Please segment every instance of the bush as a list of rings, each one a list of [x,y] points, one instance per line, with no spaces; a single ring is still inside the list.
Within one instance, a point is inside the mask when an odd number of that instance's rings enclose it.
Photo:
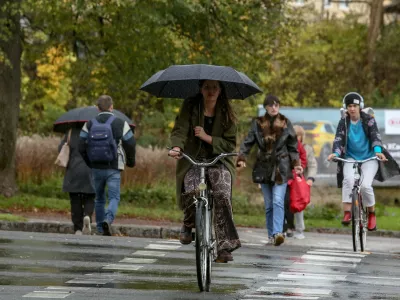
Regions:
[[[307,208],[304,213],[304,218],[307,219],[314,219],[331,220],[336,219],[341,214],[341,210],[339,204],[333,202],[329,202],[322,206],[316,206],[312,205],[308,207]]]

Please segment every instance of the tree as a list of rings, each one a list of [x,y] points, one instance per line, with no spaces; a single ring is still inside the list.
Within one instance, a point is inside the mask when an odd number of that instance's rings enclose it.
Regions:
[[[0,194],[10,197],[16,192],[17,188],[16,184],[15,163],[15,150],[21,92],[21,75],[20,62],[22,50],[20,39],[20,16],[19,14],[20,0],[0,0],[0,106],[2,109],[0,111]]]

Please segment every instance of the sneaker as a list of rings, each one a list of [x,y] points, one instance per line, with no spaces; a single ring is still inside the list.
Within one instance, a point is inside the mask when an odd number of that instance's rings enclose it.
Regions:
[[[348,226],[350,224],[351,220],[351,212],[349,211],[345,211],[344,214],[344,216],[341,222],[343,225]]]
[[[274,243],[274,238],[273,237],[269,237],[266,244],[268,246],[269,245],[273,245]]]
[[[282,245],[280,244],[284,243],[284,237],[282,233],[278,233],[274,235],[274,245],[277,246]]]
[[[91,233],[91,229],[90,218],[89,216],[85,216],[83,219],[83,227],[82,234],[85,235],[90,235]]]
[[[76,232],[75,230],[75,235],[82,235],[82,231],[78,230]]]
[[[304,233],[301,233],[297,232],[294,234],[294,238],[297,239],[304,239],[305,237]]]
[[[289,237],[293,237],[293,230],[289,228],[286,230],[286,236]]]
[[[103,236],[112,236],[111,229],[111,224],[107,221],[103,221],[102,226],[103,232]]]
[[[375,211],[373,212],[369,212],[368,217],[368,226],[367,224],[368,231],[375,231],[377,230],[376,225],[376,218]]]

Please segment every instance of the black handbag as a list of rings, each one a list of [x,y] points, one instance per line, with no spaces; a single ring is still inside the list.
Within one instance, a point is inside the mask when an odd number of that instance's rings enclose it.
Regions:
[[[258,183],[262,184],[263,183],[267,183],[271,181],[272,171],[272,169],[261,165],[262,164],[257,164],[253,169],[252,174],[252,178],[254,183]]]

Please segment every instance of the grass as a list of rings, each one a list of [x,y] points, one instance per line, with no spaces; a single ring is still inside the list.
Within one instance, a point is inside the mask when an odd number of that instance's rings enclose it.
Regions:
[[[16,215],[10,214],[6,214],[0,213],[0,220],[4,221],[15,222],[23,222],[27,220],[26,218]]]
[[[69,214],[70,210],[70,202],[66,199],[47,197],[42,197],[30,194],[20,194],[10,198],[0,196],[1,210],[15,212],[15,215],[5,214],[0,214],[0,220],[15,221],[24,221],[17,215],[24,212],[59,213]],[[153,198],[154,203],[147,205],[145,201],[126,201],[122,201],[118,211],[118,217],[135,218],[149,220],[158,220],[174,222],[181,222],[182,218],[182,212],[174,205],[159,205],[158,200]],[[342,228],[340,221],[342,216],[338,205],[333,204],[329,204],[325,206],[311,206],[307,208],[305,215],[305,223],[307,228]],[[237,226],[250,227],[265,228],[265,220],[264,209],[258,206],[254,206],[241,204],[234,207],[234,219]],[[400,224],[399,220],[400,212],[400,207],[393,207],[378,205],[377,210],[378,225],[380,230],[385,230],[400,231]],[[153,193],[148,188],[148,192],[151,198]]]

